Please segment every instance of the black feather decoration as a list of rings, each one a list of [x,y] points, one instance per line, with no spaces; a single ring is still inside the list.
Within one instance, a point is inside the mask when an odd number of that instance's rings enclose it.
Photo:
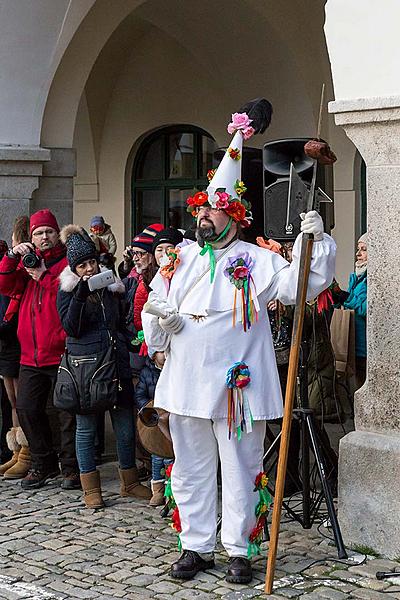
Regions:
[[[255,129],[255,134],[262,133],[267,129],[270,124],[273,110],[270,102],[264,98],[257,98],[248,102],[237,111],[239,113],[246,113],[252,121],[251,126]]]

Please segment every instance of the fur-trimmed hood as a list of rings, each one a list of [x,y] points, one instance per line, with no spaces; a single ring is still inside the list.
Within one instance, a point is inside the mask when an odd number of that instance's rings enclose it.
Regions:
[[[66,266],[59,276],[60,284],[60,289],[65,292],[71,293],[75,288],[79,282],[80,278],[77,274],[73,272],[69,266]],[[125,287],[121,280],[118,276],[115,276],[115,282],[106,287],[108,290],[113,293],[125,294]],[[100,265],[100,273],[108,270],[102,265]]]

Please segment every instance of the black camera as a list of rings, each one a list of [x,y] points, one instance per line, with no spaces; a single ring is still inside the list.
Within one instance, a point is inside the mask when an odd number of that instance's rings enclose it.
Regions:
[[[23,256],[22,259],[22,263],[24,267],[29,268],[36,268],[40,267],[41,263],[41,258],[36,255],[35,252],[31,251]]]

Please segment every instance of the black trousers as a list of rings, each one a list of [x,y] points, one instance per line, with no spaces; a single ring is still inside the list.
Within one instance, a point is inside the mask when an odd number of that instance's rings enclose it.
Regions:
[[[63,474],[70,472],[79,472],[75,451],[75,443],[76,421],[74,416],[64,411],[55,409],[58,419],[60,438],[60,449],[58,457],[53,444],[52,432],[46,408],[48,399],[52,394],[57,374],[58,366],[40,367],[33,367],[21,365],[20,369],[17,399],[17,414],[22,428],[28,441],[32,458],[32,467],[44,470],[52,470],[58,467],[58,458],[60,459],[61,467]]]

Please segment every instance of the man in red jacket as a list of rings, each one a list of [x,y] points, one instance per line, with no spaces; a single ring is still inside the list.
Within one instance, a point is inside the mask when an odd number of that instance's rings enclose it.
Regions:
[[[24,489],[35,489],[43,486],[48,479],[59,475],[58,457],[53,447],[51,430],[46,411],[46,404],[55,382],[58,366],[65,347],[65,333],[61,325],[56,306],[56,297],[59,284],[58,276],[67,265],[66,250],[59,240],[59,227],[56,219],[50,211],[46,209],[34,213],[30,219],[30,232],[32,243],[20,243],[5,255],[0,263],[0,293],[11,296],[22,294],[19,310],[18,336],[21,347],[21,361],[17,399],[17,411],[20,423],[30,448],[32,460],[31,468],[20,484]],[[61,438],[61,446],[60,457],[63,479],[61,486],[65,489],[73,489],[79,486],[79,473],[75,453],[75,418],[61,410],[59,414]]]

